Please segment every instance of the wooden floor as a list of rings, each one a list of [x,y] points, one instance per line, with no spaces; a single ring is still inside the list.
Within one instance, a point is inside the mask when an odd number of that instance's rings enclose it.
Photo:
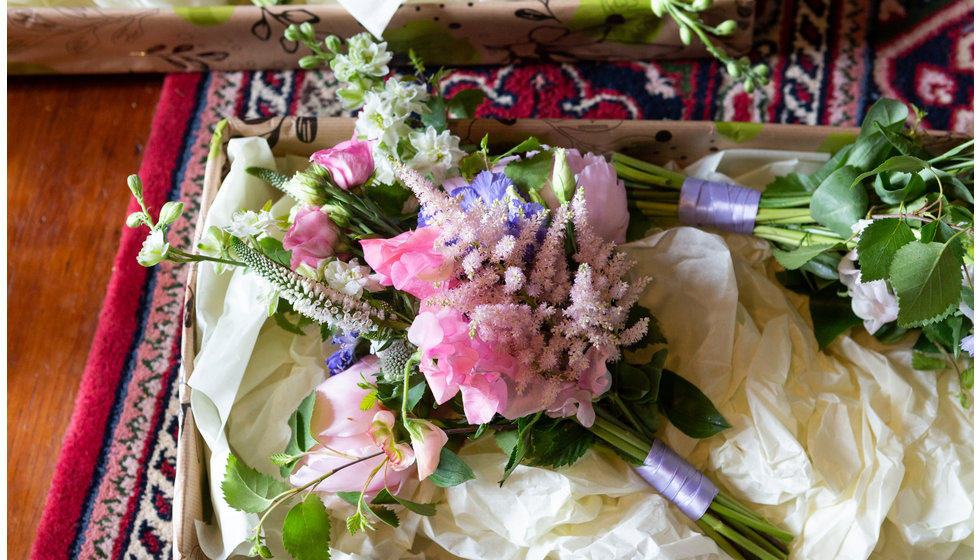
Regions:
[[[124,75],[120,76],[8,77],[7,102],[7,408],[7,558],[28,558],[89,351],[122,230],[128,198],[126,176],[138,170],[163,82],[162,75]]]

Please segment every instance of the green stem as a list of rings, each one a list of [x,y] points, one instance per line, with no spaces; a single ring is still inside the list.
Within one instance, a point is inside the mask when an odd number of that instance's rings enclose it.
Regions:
[[[734,560],[746,560],[727,540],[716,532],[708,523],[703,520],[698,520],[696,523],[701,530],[714,541],[726,553]]]
[[[701,518],[704,522],[718,533],[729,540],[733,543],[754,555],[760,560],[785,560],[786,556],[782,554],[777,556],[770,553],[746,537],[726,525],[720,520],[711,514],[707,513]]]
[[[720,503],[716,500],[711,503],[710,510],[720,515],[752,528],[772,535],[780,540],[787,543],[792,540],[792,534],[779,529],[764,519],[750,512],[747,514],[725,506]]]
[[[776,557],[783,559],[787,558],[787,551],[778,547],[771,541],[767,539],[761,534],[753,530],[744,524],[734,519],[730,518],[725,520],[733,529],[753,542],[764,550]]]
[[[756,220],[757,223],[763,222],[788,223],[817,223],[812,217],[809,208],[760,208],[757,213]]]
[[[684,173],[669,170],[657,165],[617,152],[613,154],[612,159],[613,164],[617,171],[621,169],[631,169],[641,172],[645,176],[650,176],[658,178],[658,182],[654,183],[663,186],[671,188],[679,191],[687,177]]]

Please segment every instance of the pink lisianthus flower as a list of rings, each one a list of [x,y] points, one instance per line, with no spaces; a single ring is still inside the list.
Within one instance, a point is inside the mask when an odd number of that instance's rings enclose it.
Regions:
[[[344,190],[364,184],[374,171],[375,165],[370,142],[358,140],[356,138],[338,144],[332,148],[318,151],[310,157],[310,161],[324,167],[330,174],[335,185]]]
[[[334,255],[340,232],[335,223],[330,219],[329,214],[317,207],[305,206],[297,212],[292,225],[283,238],[283,248],[291,252],[290,266],[294,271],[303,263],[313,269],[317,269],[323,260]]]
[[[434,284],[447,280],[451,275],[453,268],[453,261],[444,257],[433,245],[441,232],[438,226],[427,226],[401,234],[391,239],[366,239],[360,241],[364,254],[364,260],[378,275],[382,285],[391,286],[423,299],[440,291]]]
[[[629,220],[625,184],[618,177],[614,167],[601,156],[591,153],[581,154],[577,149],[565,149],[566,161],[575,177],[577,185],[584,190],[584,195],[588,212],[588,222],[599,237],[609,242],[620,244],[625,243]],[[558,200],[549,183],[540,193],[550,209],[558,208]]]
[[[316,388],[316,399],[312,415],[310,429],[318,442],[301,462],[299,468],[288,479],[293,486],[301,487],[328,473],[363,457],[373,457],[344,468],[329,476],[315,487],[318,492],[360,491],[371,473],[385,462],[394,467],[384,449],[380,447],[370,433],[378,413],[388,410],[377,403],[365,411],[359,406],[369,391],[358,386],[364,380],[373,381],[381,369],[377,357],[367,356],[346,370],[327,379]],[[376,493],[386,486],[395,494],[412,472],[408,467],[401,470],[383,467],[366,488],[369,493]]]
[[[469,323],[462,314],[451,308],[444,308],[436,312],[424,310],[416,317],[408,331],[408,339],[420,349],[422,361],[419,367],[425,376],[437,403],[441,404],[461,392],[466,420],[472,424],[488,423],[495,413],[501,412],[506,409],[508,391],[507,379],[513,379],[516,362],[512,357],[495,352],[493,348],[476,336],[470,336]]]

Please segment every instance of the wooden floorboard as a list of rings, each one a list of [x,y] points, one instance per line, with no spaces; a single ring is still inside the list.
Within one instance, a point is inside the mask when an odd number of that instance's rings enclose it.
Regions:
[[[128,197],[125,178],[138,170],[163,82],[163,75],[122,75],[110,76],[8,77],[7,90],[7,410],[7,558],[28,558],[89,351],[122,230]]]

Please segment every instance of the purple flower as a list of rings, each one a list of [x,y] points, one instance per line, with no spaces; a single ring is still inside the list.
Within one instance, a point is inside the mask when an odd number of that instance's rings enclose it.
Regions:
[[[481,171],[474,179],[470,185],[457,188],[450,192],[451,196],[463,195],[461,207],[468,212],[478,201],[482,201],[485,205],[489,205],[496,201],[506,198],[508,188],[514,184],[504,173],[496,173],[488,171]]]
[[[327,358],[326,363],[330,375],[332,376],[345,370],[353,364],[356,359],[355,348],[359,339],[356,331],[334,336],[331,341],[332,343],[340,346],[340,349]]]

